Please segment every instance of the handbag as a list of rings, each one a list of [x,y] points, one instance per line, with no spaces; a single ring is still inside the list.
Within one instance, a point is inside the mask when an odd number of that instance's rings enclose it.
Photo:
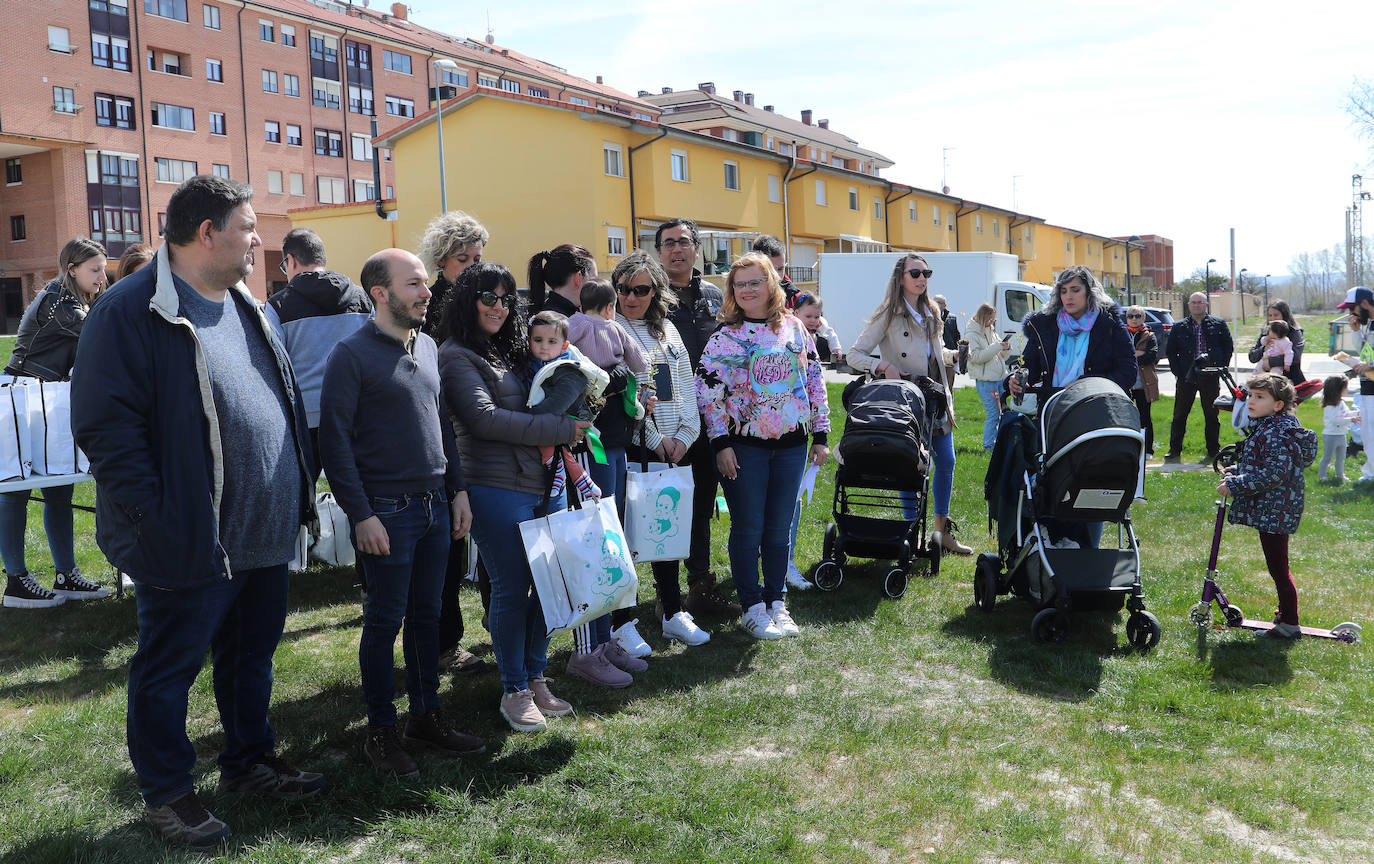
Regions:
[[[89,472],[90,462],[76,445],[71,426],[71,385],[69,381],[53,382],[34,380],[27,387],[29,394],[30,422],[30,457],[32,474],[51,476]]]
[[[350,535],[350,524],[347,516],[330,491],[318,494],[316,499],[319,527],[317,538],[310,550],[310,559],[337,566],[353,566],[356,561],[356,555]]]
[[[694,483],[690,467],[648,461],[641,433],[641,459],[638,465],[627,465],[626,488],[625,530],[634,562],[675,561],[685,559],[690,551],[690,531],[693,509]]]
[[[534,584],[543,612],[547,636],[568,631],[618,609],[634,606],[637,587],[637,577],[613,499],[603,499],[520,523],[519,528]]]
[[[25,479],[29,473],[26,458],[29,448],[29,410],[28,406],[29,388],[23,384],[7,383],[0,386],[0,480]]]

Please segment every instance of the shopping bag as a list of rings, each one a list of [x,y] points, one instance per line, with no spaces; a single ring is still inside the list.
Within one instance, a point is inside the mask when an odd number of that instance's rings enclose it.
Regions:
[[[626,489],[625,530],[634,562],[649,562],[685,559],[689,553],[694,484],[690,467],[674,467],[661,463],[649,463],[647,467],[633,463],[627,466]]]
[[[29,388],[23,385],[10,383],[0,386],[0,480],[24,479],[30,473],[25,461],[29,446],[29,415],[28,402]]]
[[[305,570],[308,564],[310,548],[310,536],[308,528],[302,524],[299,529],[298,536],[294,544],[293,557],[288,564],[288,572],[299,572]]]
[[[604,498],[581,506],[524,522],[519,526],[537,593],[544,613],[547,636],[566,631],[616,610],[634,605],[637,588],[637,577],[613,499]]]
[[[51,476],[89,472],[89,461],[76,445],[71,426],[71,382],[50,382],[34,380],[28,387],[30,416],[30,450],[31,474]]]
[[[350,536],[350,524],[347,516],[330,491],[317,494],[316,504],[319,521],[319,529],[316,541],[310,551],[310,557],[324,563],[339,566],[350,566],[355,564],[356,557]]]

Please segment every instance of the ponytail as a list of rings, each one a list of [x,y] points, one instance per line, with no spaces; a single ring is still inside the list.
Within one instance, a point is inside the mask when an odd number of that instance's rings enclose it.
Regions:
[[[547,251],[541,251],[534,254],[529,261],[527,271],[527,281],[529,296],[529,308],[536,312],[542,310],[546,299],[546,289],[545,272],[551,254]]]

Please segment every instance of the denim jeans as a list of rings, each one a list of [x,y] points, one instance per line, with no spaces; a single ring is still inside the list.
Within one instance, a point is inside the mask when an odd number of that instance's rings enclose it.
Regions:
[[[483,486],[471,486],[468,491],[473,514],[472,534],[479,546],[490,575],[491,595],[489,622],[494,653],[504,690],[509,693],[527,689],[531,679],[542,677],[547,663],[548,640],[541,604],[533,586],[528,560],[518,527],[521,522],[564,509],[566,500],[560,495],[551,500],[545,510],[543,495]]]
[[[450,513],[443,489],[401,496],[369,496],[369,504],[388,534],[390,555],[380,556],[359,553],[357,559],[366,594],[359,650],[360,678],[370,725],[395,726],[397,715],[394,700],[394,649],[396,637],[404,622],[402,645],[410,714],[418,717],[440,708],[438,695],[439,615],[450,544]],[[351,538],[357,547],[355,530],[351,529]]]
[[[130,663],[126,726],[129,753],[144,801],[150,807],[158,807],[192,791],[196,752],[186,733],[188,693],[202,667],[207,650],[211,651],[214,693],[225,735],[225,746],[218,758],[223,778],[241,774],[275,748],[275,739],[267,718],[272,685],[272,657],[282,633],[287,610],[288,578],[286,564],[236,572],[230,580],[191,590],[161,590],[141,584],[135,594],[139,645]]]
[[[948,516],[950,512],[954,474],[955,458],[952,433],[935,432],[930,443],[930,449],[934,465],[932,480],[933,512],[934,516]],[[920,515],[917,494],[904,492],[898,494],[903,506],[905,519],[916,520]]]
[[[976,388],[985,410],[985,420],[983,432],[983,450],[991,450],[995,443],[1000,415],[1000,405],[997,396],[1000,386],[1000,381],[992,381],[976,380]]]
[[[73,485],[49,487],[41,491],[44,501],[43,521],[48,544],[56,570],[69,573],[75,565],[73,512],[71,507]],[[25,535],[29,497],[29,491],[0,493],[0,557],[7,572],[16,575],[27,571],[25,556]]]
[[[790,547],[789,540],[797,493],[804,471],[809,447],[805,444],[779,449],[737,444],[733,448],[739,467],[737,480],[720,479],[730,512],[731,524],[728,547],[732,573],[741,606],[746,609],[760,602],[770,603],[782,599]],[[763,586],[760,591],[760,559],[762,563]]]

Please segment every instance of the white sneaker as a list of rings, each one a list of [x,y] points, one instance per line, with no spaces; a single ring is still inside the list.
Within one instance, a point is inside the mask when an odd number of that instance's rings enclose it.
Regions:
[[[684,611],[679,611],[670,618],[662,620],[662,631],[665,638],[682,642],[689,646],[697,646],[710,641],[710,635],[696,625],[691,615]]]
[[[793,562],[789,562],[785,580],[787,587],[793,590],[802,591],[810,589],[812,585]]]
[[[795,637],[801,634],[798,626],[787,611],[783,602],[779,600],[772,603],[768,611],[769,618],[784,637]]]
[[[635,658],[647,657],[652,653],[652,649],[637,631],[636,625],[639,619],[634,619],[612,630],[612,636],[624,652]]]
[[[748,608],[741,616],[739,625],[742,630],[758,640],[775,640],[783,638],[783,634],[770,616],[764,603],[760,602]]]

